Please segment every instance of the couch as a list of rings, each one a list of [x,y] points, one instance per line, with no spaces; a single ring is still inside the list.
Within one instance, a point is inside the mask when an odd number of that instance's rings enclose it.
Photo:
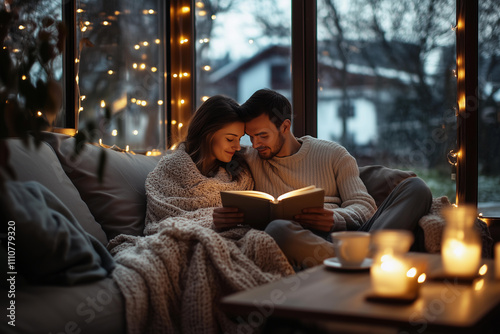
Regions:
[[[23,202],[22,196],[11,208],[17,214],[8,224],[15,225],[15,263],[17,274],[10,275],[8,270],[3,270],[1,308],[9,317],[3,315],[0,324],[0,333],[126,333],[124,299],[109,273],[113,270],[113,260],[105,248],[108,241],[119,234],[142,235],[146,205],[144,183],[149,172],[153,170],[161,156],[136,155],[85,143],[79,156],[73,157],[75,138],[66,135],[46,132],[42,134],[42,142],[37,146],[31,139],[26,146],[20,139],[11,138],[5,141],[9,153],[8,160],[11,171],[15,173],[15,180],[10,182],[11,187],[22,187],[26,196],[34,196],[33,203]],[[409,177],[416,177],[414,173],[378,166],[360,167],[360,176],[378,205],[398,183]],[[102,182],[97,178],[100,158],[104,154],[105,166]],[[436,212],[429,212],[431,220],[443,225]],[[8,263],[9,252],[3,247],[2,263]],[[4,178],[10,179],[14,177],[3,171]],[[41,204],[36,202],[36,196],[41,197]],[[15,306],[14,312],[10,310],[13,301]],[[15,327],[8,324],[14,320]],[[442,198],[437,203],[444,203]],[[6,281],[13,276],[14,280]]]

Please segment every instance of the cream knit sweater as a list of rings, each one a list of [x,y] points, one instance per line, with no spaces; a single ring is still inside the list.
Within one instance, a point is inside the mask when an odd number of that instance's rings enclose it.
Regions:
[[[263,191],[276,196],[291,190],[311,185],[315,185],[325,190],[325,208],[334,210],[334,224],[333,231],[346,230],[355,230],[370,218],[376,212],[376,205],[360,178],[357,164],[354,158],[348,153],[346,149],[337,143],[318,139],[308,136],[297,139],[301,144],[299,151],[288,157],[277,157],[267,160],[260,159],[256,150],[248,148],[246,157],[254,179],[256,190]]]

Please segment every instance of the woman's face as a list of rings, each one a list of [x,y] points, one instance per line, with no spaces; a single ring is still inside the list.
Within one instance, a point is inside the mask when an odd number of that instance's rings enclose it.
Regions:
[[[215,132],[212,142],[211,146],[212,158],[216,159],[223,162],[230,162],[235,152],[241,150],[240,143],[240,139],[244,134],[244,122],[235,122],[227,125]]]

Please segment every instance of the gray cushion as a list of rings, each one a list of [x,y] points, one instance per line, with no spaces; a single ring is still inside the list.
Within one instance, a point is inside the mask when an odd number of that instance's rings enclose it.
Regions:
[[[107,243],[107,238],[101,227],[95,220],[89,209],[80,196],[78,191],[63,170],[53,149],[47,144],[43,142],[36,148],[32,140],[27,147],[20,139],[11,139],[6,140],[9,151],[9,163],[16,175],[16,180],[21,181],[36,181],[43,185],[55,195],[71,212],[85,231],[92,235],[103,244]]]
[[[154,169],[161,156],[154,156],[136,155],[104,148],[90,144],[85,144],[80,154],[74,159],[72,158],[76,139],[63,134],[43,133],[43,139],[53,147],[66,173],[80,193],[96,220],[102,227],[109,240],[119,234],[142,235],[146,208],[145,181],[148,173]],[[97,173],[101,154],[104,149],[106,157],[102,184],[98,181]]]
[[[369,194],[374,198],[377,206],[379,206],[399,183],[407,178],[416,176],[416,174],[412,172],[389,168],[379,165],[371,165],[367,166],[359,167],[360,177],[367,189]]]
[[[11,222],[14,239],[12,242],[15,246],[15,270],[30,282],[40,284],[50,284],[73,285],[105,278],[114,268],[114,260],[104,246],[92,236],[83,230],[70,211],[56,196],[40,183],[33,181],[23,182],[9,181],[4,184],[4,191],[0,196],[6,214]]]

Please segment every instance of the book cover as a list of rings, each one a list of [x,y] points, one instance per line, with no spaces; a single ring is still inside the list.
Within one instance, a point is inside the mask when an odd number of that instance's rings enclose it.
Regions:
[[[237,207],[240,211],[244,213],[244,223],[254,228],[262,230],[266,227],[269,222],[276,219],[282,219],[293,220],[294,216],[301,213],[302,209],[314,207],[323,207],[324,203],[324,190],[313,185],[288,192],[281,195],[276,199],[269,194],[262,192],[250,190],[248,191],[220,191],[221,199],[224,207]]]

